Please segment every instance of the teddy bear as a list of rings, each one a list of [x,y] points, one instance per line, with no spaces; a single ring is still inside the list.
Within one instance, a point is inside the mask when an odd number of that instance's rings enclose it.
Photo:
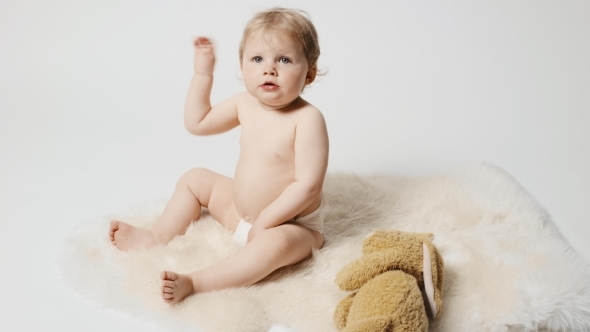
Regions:
[[[353,292],[341,301],[336,308],[334,318],[337,328],[346,332],[357,332],[402,331],[412,332],[428,330],[429,319],[438,318],[441,310],[444,263],[440,254],[431,241],[433,235],[429,233],[412,233],[393,230],[378,230],[364,239],[361,257],[345,266],[338,273],[334,282],[344,291]]]

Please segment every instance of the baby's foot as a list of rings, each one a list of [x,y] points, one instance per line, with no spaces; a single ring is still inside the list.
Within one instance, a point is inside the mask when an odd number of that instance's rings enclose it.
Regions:
[[[163,271],[160,276],[162,280],[161,294],[164,301],[169,304],[174,304],[179,302],[188,296],[194,293],[193,288],[193,282],[191,276],[186,274],[178,274],[174,272],[170,271]]]
[[[154,235],[149,230],[141,229],[120,221],[111,221],[109,233],[110,238],[113,244],[122,250],[127,251],[131,249],[142,249],[152,247],[156,245],[156,241]]]

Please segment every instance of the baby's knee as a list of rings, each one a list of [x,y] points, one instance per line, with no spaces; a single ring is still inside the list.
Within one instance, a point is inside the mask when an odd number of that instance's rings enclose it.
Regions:
[[[304,235],[302,230],[293,231],[293,229],[280,229],[281,226],[267,230],[264,235],[266,235],[264,240],[267,241],[267,252],[271,253],[276,261],[282,266],[295,264],[310,256],[312,252],[313,244],[311,239],[308,239],[307,234]]]
[[[194,183],[198,181],[206,178],[211,172],[210,170],[203,168],[193,168],[184,173],[179,179],[178,182],[179,185],[184,185]]]
[[[269,251],[279,256],[283,256],[289,253],[296,244],[292,237],[288,236],[285,232],[279,229],[275,228],[270,228],[265,231],[261,234],[266,242],[270,250]]]

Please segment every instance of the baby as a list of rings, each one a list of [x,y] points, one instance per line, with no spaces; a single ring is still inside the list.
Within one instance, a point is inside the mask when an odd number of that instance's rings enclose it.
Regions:
[[[241,69],[246,90],[212,107],[210,102],[215,58],[213,45],[209,39],[200,37],[195,40],[194,72],[186,99],[184,121],[187,130],[194,135],[210,135],[224,132],[241,125],[240,154],[233,179],[202,168],[189,169],[179,180],[173,194],[158,220],[149,230],[141,229],[120,221],[111,221],[109,234],[111,241],[121,250],[139,249],[167,243],[177,236],[183,234],[192,221],[199,218],[202,207],[206,207],[212,216],[226,228],[234,232],[234,238],[246,245],[239,250],[207,268],[187,274],[162,271],[161,295],[166,303],[177,303],[191,294],[254,284],[278,268],[295,264],[311,256],[312,250],[321,248],[324,241],[323,230],[322,189],[328,163],[328,136],[325,121],[320,111],[299,96],[303,89],[314,81],[317,73],[317,62],[320,52],[316,30],[308,18],[297,11],[283,8],[274,8],[255,15],[246,26],[239,50]]]

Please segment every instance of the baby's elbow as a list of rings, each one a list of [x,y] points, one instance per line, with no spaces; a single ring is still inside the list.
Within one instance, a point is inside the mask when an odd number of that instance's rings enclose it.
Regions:
[[[322,189],[322,184],[320,183],[309,183],[303,186],[306,193],[306,196],[311,197],[316,197],[321,193]]]
[[[190,133],[194,135],[196,135],[196,131],[193,125],[189,123],[185,122],[184,125],[185,129]]]
[[[190,133],[194,135],[204,135],[204,134],[197,124],[185,121],[184,125],[186,130]]]

